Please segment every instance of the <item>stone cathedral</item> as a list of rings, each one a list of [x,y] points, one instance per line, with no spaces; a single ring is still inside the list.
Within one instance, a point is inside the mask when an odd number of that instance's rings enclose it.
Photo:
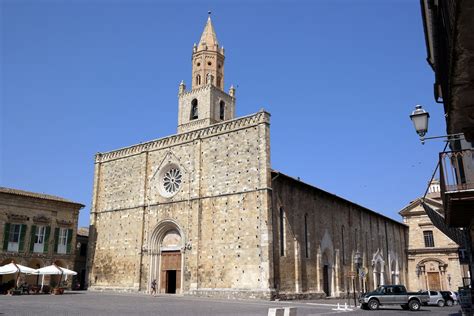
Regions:
[[[96,155],[90,233],[88,272],[89,290],[149,291],[151,281],[157,279],[158,292],[221,297],[288,298],[343,296],[349,291],[369,290],[380,284],[405,283],[407,271],[407,226],[361,206],[272,169],[270,159],[270,114],[262,110],[244,117],[235,117],[236,95],[234,87],[224,90],[224,49],[218,42],[213,25],[209,16],[199,43],[192,49],[192,80],[190,90],[183,82],[179,85],[177,134]]]

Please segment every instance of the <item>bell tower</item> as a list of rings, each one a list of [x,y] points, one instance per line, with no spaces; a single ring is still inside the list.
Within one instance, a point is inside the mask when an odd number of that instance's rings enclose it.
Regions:
[[[235,114],[235,89],[231,86],[228,93],[224,92],[224,48],[219,45],[209,12],[209,15],[205,27],[200,39],[199,44],[194,44],[192,54],[192,75],[191,90],[186,92],[186,86],[183,81],[180,83],[178,96],[179,102],[178,133],[180,133],[202,128],[227,120],[233,119]]]
[[[224,85],[224,48],[219,46],[212,22],[210,16],[209,16],[198,45],[194,45],[192,57],[192,77],[193,75],[192,89],[196,89],[209,83],[222,90]]]

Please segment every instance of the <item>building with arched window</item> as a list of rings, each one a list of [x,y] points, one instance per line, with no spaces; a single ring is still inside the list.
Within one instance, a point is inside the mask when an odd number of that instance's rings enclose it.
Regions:
[[[403,222],[407,224],[409,228],[409,237],[410,243],[408,249],[408,282],[407,287],[412,291],[423,289],[438,291],[443,290],[457,291],[459,287],[463,286],[463,277],[468,278],[468,265],[461,265],[458,253],[459,245],[435,226],[426,212],[422,205],[422,199],[420,198],[413,201],[399,212],[403,218]],[[433,180],[430,184],[428,193],[424,200],[427,205],[440,214],[443,214],[443,206],[441,200],[439,180]]]
[[[178,134],[96,155],[89,246],[89,290],[149,291],[151,282],[156,280],[158,293],[177,293],[208,296],[257,298],[345,296],[350,292],[368,290],[383,282],[406,282],[406,226],[366,208],[273,170],[270,161],[270,114],[263,110],[243,117],[235,117],[235,88],[224,91],[224,49],[219,45],[210,17],[199,42],[194,46],[192,57],[192,84],[189,91],[183,81],[178,87]]]

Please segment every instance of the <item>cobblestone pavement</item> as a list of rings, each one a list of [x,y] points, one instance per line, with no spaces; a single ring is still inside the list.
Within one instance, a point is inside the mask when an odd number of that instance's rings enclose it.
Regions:
[[[0,296],[0,315],[124,315],[161,315],[165,316],[182,315],[250,315],[267,316],[269,308],[278,307],[297,307],[297,316],[345,314],[350,315],[413,315],[413,312],[404,311],[400,308],[382,309],[378,311],[363,311],[356,309],[352,311],[335,311],[338,302],[343,306],[344,300],[290,301],[228,300],[203,298],[173,295],[160,295],[153,297],[149,295],[93,292],[67,292],[63,295],[38,295]],[[421,312],[417,312],[415,316],[428,315],[459,315],[459,307],[455,306],[450,308],[424,307]]]

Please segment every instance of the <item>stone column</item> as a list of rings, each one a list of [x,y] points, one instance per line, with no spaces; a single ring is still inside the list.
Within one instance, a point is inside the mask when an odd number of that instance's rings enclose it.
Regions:
[[[321,268],[322,270],[321,260],[321,256],[320,249],[318,248],[316,256],[316,271],[317,287],[317,291],[320,292],[321,292],[321,284],[322,280],[321,279],[322,273]]]
[[[375,263],[373,270],[373,277],[374,289],[376,289],[378,285],[377,284],[377,274],[376,269],[376,265]]]
[[[334,295],[339,295],[340,291],[339,278],[339,251],[337,248],[335,251],[335,284],[336,282],[335,291]]]
[[[302,285],[301,264],[300,247],[298,242],[296,238],[294,240],[294,246],[295,252],[294,250],[295,270],[295,292],[300,294]]]
[[[384,275],[385,271],[384,271],[385,269],[383,261],[381,264],[380,280],[380,285],[384,285],[385,284],[385,280]]]

